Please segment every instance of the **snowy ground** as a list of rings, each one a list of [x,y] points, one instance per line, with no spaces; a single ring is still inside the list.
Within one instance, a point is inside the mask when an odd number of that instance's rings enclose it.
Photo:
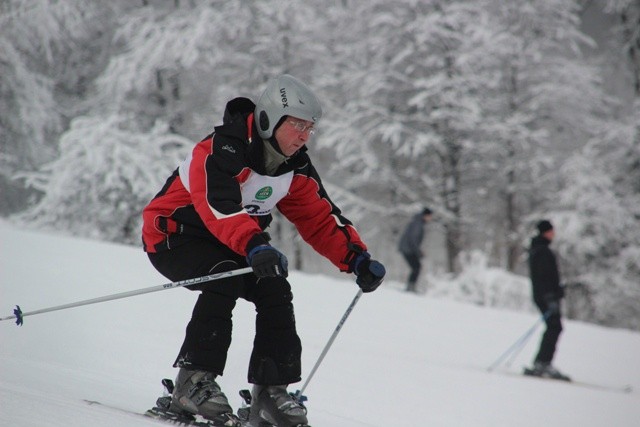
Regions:
[[[558,367],[580,381],[613,386],[632,385],[633,392],[625,393],[528,378],[516,375],[534,354],[541,329],[513,362],[496,373],[486,373],[486,368],[537,320],[535,314],[477,307],[431,296],[418,297],[398,291],[399,285],[391,283],[372,294],[362,296],[306,392],[311,424],[318,427],[401,426],[543,426],[637,426],[640,419],[640,334],[567,321],[555,362]],[[161,391],[160,379],[176,375],[171,367],[196,295],[181,288],[111,302],[27,317],[22,328],[9,321],[0,322],[0,426],[23,427],[69,427],[158,426],[164,424],[104,408],[86,405],[84,398],[140,412],[151,406]],[[0,222],[0,318],[10,315],[16,303],[26,312],[76,301],[168,282],[155,272],[140,249],[19,230]],[[303,375],[307,375],[358,289],[352,280],[292,272],[291,279],[294,289],[298,328],[303,341]],[[219,381],[234,405],[239,405],[238,389],[246,387],[246,368],[251,347],[254,316],[252,306],[241,300],[234,313],[234,337],[226,373]]]

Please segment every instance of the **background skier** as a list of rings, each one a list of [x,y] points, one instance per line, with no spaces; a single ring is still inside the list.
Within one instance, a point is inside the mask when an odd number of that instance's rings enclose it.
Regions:
[[[551,363],[555,354],[557,342],[562,331],[560,300],[564,297],[564,291],[560,284],[560,274],[555,254],[549,247],[555,236],[555,231],[550,221],[542,220],[537,224],[538,234],[532,238],[529,253],[529,266],[534,302],[546,318],[546,329],[542,337],[539,350],[534,360],[533,369],[527,369],[525,373],[538,376],[569,380],[567,376],[559,372]]]
[[[409,266],[410,271],[406,285],[406,290],[412,292],[417,292],[417,283],[422,267],[422,260],[424,253],[421,247],[425,232],[425,225],[432,220],[432,211],[428,208],[424,208],[421,212],[415,215],[408,224],[403,232],[399,241],[398,248],[404,258]]]

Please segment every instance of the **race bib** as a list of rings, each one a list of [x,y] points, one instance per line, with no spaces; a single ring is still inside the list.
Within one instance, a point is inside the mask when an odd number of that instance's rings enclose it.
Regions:
[[[276,177],[265,176],[252,172],[247,180],[241,184],[242,204],[245,210],[252,216],[260,216],[269,215],[279,201],[287,195],[293,178],[293,171]]]

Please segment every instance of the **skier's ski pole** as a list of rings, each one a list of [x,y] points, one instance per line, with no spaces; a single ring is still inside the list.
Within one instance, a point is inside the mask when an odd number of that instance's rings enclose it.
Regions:
[[[325,346],[322,352],[310,373],[305,382],[300,390],[297,390],[294,397],[300,402],[303,397],[303,393],[312,378],[317,370],[322,361],[328,352],[333,342],[337,336],[340,330],[356,304],[364,292],[360,289],[347,309],[329,340]]]
[[[539,324],[544,322],[551,315],[550,311],[548,311],[539,317],[533,325],[496,360],[493,364],[489,366],[487,370],[490,372],[492,371],[503,362],[506,357],[513,352],[518,351],[518,353],[521,349],[531,337]]]
[[[16,325],[23,325],[23,317],[32,315],[56,311],[113,300],[159,291],[192,285],[196,285],[229,277],[251,273],[253,268],[247,267],[239,269],[212,274],[190,279],[183,280],[131,291],[114,294],[110,295],[62,305],[23,313],[19,306],[17,305],[13,315],[0,318],[0,321],[16,319]]]

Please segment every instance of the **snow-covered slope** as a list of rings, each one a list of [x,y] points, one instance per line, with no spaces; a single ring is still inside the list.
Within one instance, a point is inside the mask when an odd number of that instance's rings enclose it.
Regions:
[[[566,321],[555,364],[577,380],[611,386],[633,386],[631,394],[515,375],[534,355],[541,328],[511,365],[491,374],[485,369],[537,320],[535,314],[483,308],[428,296],[419,297],[403,293],[391,284],[361,298],[306,391],[311,424],[324,427],[393,426],[595,426],[635,426],[640,420],[640,334]],[[21,328],[8,321],[0,322],[0,426],[48,427],[158,426],[158,422],[83,403],[83,399],[94,400],[126,409],[144,412],[161,392],[160,379],[176,375],[171,367],[197,294],[180,288],[111,302],[27,317]],[[0,318],[10,315],[16,303],[26,312],[75,301],[166,283],[151,267],[141,249],[20,230],[0,222]],[[303,343],[303,375],[307,375],[358,289],[353,280],[292,272],[298,327]],[[241,300],[234,313],[234,339],[221,385],[236,407],[241,402],[236,390],[246,387],[246,371],[252,340],[254,316],[252,306]]]

